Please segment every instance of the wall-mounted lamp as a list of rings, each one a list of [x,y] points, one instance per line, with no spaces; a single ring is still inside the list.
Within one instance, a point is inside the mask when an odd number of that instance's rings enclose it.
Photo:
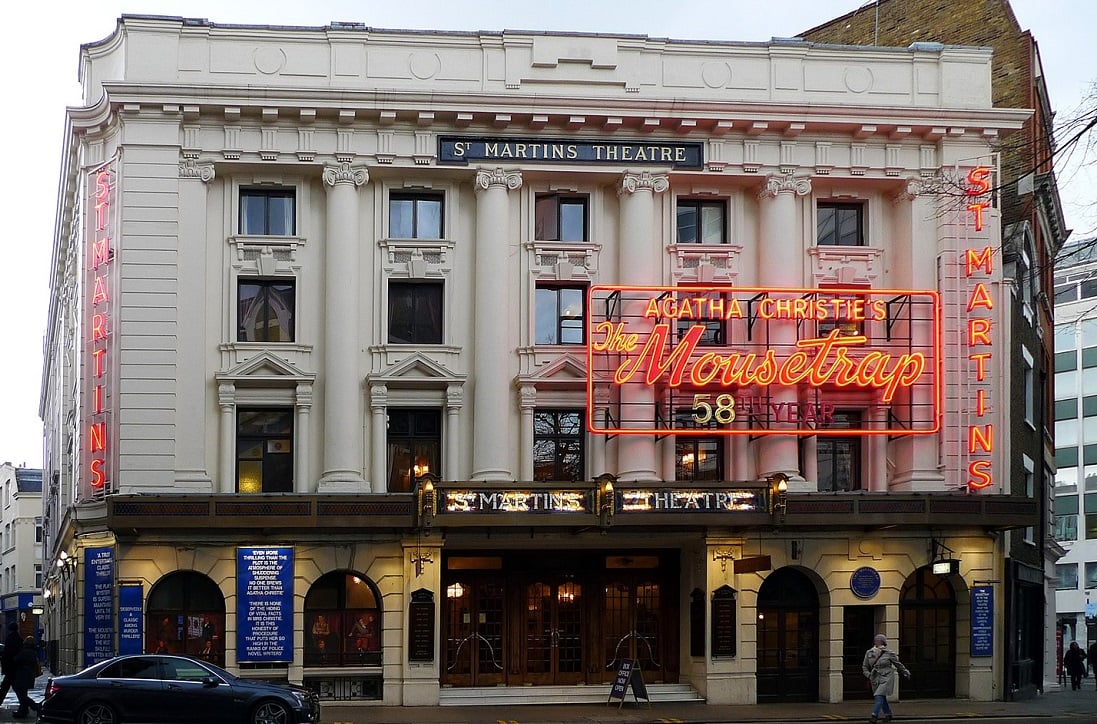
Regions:
[[[734,551],[729,548],[720,548],[716,549],[713,549],[712,560],[720,562],[722,572],[726,572],[727,568],[727,563],[729,560],[734,561]]]
[[[73,572],[74,572],[78,562],[76,557],[67,553],[66,551],[61,550],[55,562],[55,566],[62,576],[66,578]]]
[[[783,522],[787,509],[788,476],[783,473],[778,472],[770,475],[766,479],[770,487],[770,514],[777,516],[779,521]]]
[[[421,473],[417,465],[415,474],[418,524],[416,550],[411,559],[414,567],[416,577],[421,576],[426,563],[433,563],[433,555],[429,552],[423,553],[421,549],[421,539],[423,535],[429,536],[437,510],[437,492],[435,486],[438,477],[424,470]]]
[[[437,511],[437,496],[435,488],[436,476],[430,473],[425,473],[416,477],[417,497],[417,511],[420,527],[428,537]]]
[[[931,559],[930,563],[932,572],[936,575],[946,576],[959,573],[960,561],[954,558],[954,551],[946,545],[935,539],[931,540]]]
[[[599,520],[599,526],[604,530],[611,526],[615,510],[615,502],[614,483],[618,482],[615,475],[604,473],[595,479],[596,486],[595,495],[595,505]]]

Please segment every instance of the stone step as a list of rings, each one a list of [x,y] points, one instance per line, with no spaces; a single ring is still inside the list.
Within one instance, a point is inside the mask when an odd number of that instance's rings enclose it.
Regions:
[[[440,694],[440,706],[469,706],[608,703],[611,683],[596,685],[536,686],[509,687],[505,686],[479,687],[442,687]],[[645,684],[651,702],[700,702],[704,700],[689,684]],[[626,693],[626,702],[634,702],[634,697],[631,688]]]

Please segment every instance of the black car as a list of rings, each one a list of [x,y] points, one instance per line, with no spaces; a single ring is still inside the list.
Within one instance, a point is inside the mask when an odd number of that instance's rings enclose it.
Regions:
[[[53,677],[48,680],[39,716],[39,722],[74,724],[195,724],[304,724],[320,722],[320,705],[316,694],[300,686],[238,677],[210,663],[177,655],[126,655],[101,662],[73,675]]]

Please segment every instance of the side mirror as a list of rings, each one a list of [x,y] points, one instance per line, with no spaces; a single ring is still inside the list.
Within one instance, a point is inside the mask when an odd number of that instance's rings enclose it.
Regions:
[[[204,688],[212,688],[218,686],[220,682],[216,677],[210,675],[205,678],[202,683]]]

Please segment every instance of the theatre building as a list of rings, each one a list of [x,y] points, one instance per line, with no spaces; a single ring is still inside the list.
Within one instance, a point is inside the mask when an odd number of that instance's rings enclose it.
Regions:
[[[884,631],[916,674],[901,696],[1004,698],[1004,534],[1037,524],[1037,501],[1009,493],[1008,390],[1031,399],[1032,371],[1010,366],[1004,329],[998,146],[1029,114],[991,106],[991,51],[930,43],[906,48],[854,48],[793,41],[723,43],[559,33],[386,31],[346,22],[319,28],[220,25],[203,20],[124,16],[112,36],[80,48],[83,105],[69,109],[59,192],[42,406],[46,429],[46,632],[59,673],[123,652],[176,651],[207,658],[243,675],[303,682],[329,700],[408,705],[496,701],[604,701],[626,661],[639,670],[651,699],[701,698],[713,704],[866,698],[859,664],[875,633]]]

